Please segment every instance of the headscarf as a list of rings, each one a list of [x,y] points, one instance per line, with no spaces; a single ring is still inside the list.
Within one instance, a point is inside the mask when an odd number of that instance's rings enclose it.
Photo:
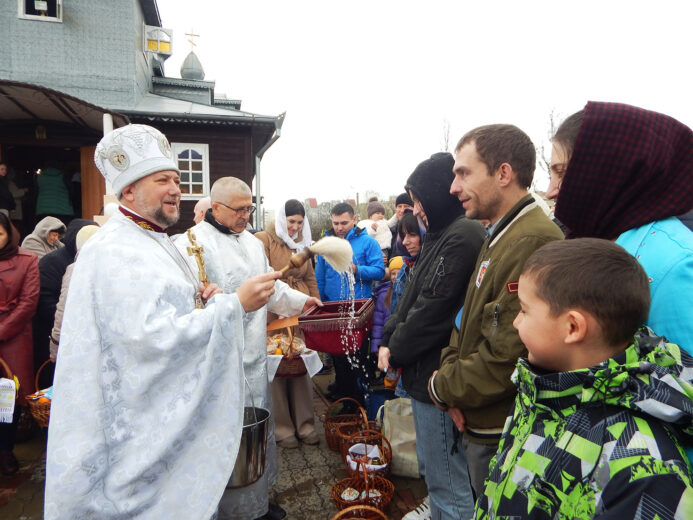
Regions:
[[[285,203],[280,205],[276,212],[275,223],[275,234],[291,249],[300,252],[311,245],[311,233],[309,221],[307,215],[304,218],[302,230],[292,237],[289,237],[286,216]],[[301,240],[297,242],[296,241],[300,235],[301,236]]]
[[[685,213],[693,208],[693,132],[685,125],[666,115],[623,104],[596,102],[587,102],[583,119],[557,200],[555,215],[568,229],[568,237],[591,237],[614,239],[624,232],[651,222]]]
[[[0,212],[0,226],[4,228],[8,236],[8,241],[0,250],[0,260],[7,260],[13,257],[17,254],[20,234],[11,221],[3,212]]]

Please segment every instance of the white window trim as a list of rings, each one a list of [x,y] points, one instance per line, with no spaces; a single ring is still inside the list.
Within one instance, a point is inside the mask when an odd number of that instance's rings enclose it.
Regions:
[[[41,16],[25,14],[24,9],[26,0],[18,0],[18,17],[21,19],[55,23],[63,23],[63,0],[56,0],[57,10],[58,17]]]
[[[203,193],[199,194],[187,194],[183,193],[181,196],[181,200],[198,200],[209,195],[210,189],[209,154],[209,145],[205,143],[190,143],[170,142],[176,165],[178,165],[178,154],[187,149],[194,149],[202,155],[202,171]]]

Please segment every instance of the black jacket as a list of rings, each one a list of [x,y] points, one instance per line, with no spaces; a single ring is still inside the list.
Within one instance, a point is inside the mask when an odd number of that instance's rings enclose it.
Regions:
[[[393,367],[402,369],[402,382],[405,389],[411,396],[419,401],[430,403],[427,390],[427,382],[433,371],[439,368],[441,351],[448,345],[456,314],[462,305],[466,291],[477,257],[486,234],[480,223],[459,216],[442,231],[427,233],[418,260],[413,268],[403,294],[396,307],[384,326],[382,344],[388,346],[391,352],[390,362]]]

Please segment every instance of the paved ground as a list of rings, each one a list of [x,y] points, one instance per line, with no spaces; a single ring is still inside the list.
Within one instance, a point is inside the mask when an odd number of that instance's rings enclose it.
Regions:
[[[275,500],[286,509],[288,520],[328,520],[338,511],[330,495],[331,484],[347,476],[340,455],[328,449],[320,420],[316,419],[317,430],[322,439],[319,446],[302,445],[294,450],[279,449],[279,479],[273,491]],[[16,446],[15,453],[20,462],[20,472],[12,477],[0,476],[0,517],[4,520],[39,520],[43,518],[43,491],[45,480],[45,438],[42,434],[29,441]],[[390,477],[395,486],[395,496],[387,511],[390,520],[399,520],[403,514],[416,506],[427,493],[422,480]],[[330,380],[330,376],[316,376],[315,381],[318,390],[313,394],[317,418],[326,411],[328,404],[321,392]]]

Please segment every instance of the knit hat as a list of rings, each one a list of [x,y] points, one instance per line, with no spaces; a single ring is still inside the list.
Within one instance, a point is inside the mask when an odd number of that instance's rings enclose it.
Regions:
[[[94,159],[97,167],[101,173],[111,184],[116,195],[119,196],[124,188],[150,174],[166,170],[172,170],[180,173],[172,154],[169,142],[161,132],[151,126],[136,124],[131,124],[112,131],[103,137],[96,148]]]
[[[86,225],[79,230],[76,237],[76,248],[78,252],[86,241],[92,236],[100,229],[98,225]]]
[[[453,156],[447,152],[439,152],[419,164],[407,180],[406,189],[414,194],[423,207],[428,223],[428,231],[435,232],[443,230],[458,217],[464,214],[464,210],[456,196],[450,194],[450,187],[454,178],[453,170],[454,160]]]
[[[410,197],[408,193],[405,192],[397,196],[395,204],[395,206],[397,206],[401,204],[406,204],[413,207],[413,202]]]
[[[382,203],[381,203],[376,200],[377,201],[372,201],[368,203],[367,208],[367,214],[368,218],[370,218],[372,214],[379,212],[385,214],[385,209]]]
[[[401,269],[403,265],[403,257],[401,256],[396,256],[391,258],[387,267],[391,270],[397,269]]]

